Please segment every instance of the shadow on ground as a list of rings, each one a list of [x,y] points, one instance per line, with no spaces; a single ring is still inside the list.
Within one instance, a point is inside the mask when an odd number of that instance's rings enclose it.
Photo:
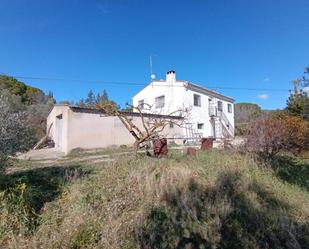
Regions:
[[[164,204],[151,209],[142,222],[142,224],[136,231],[137,242],[141,248],[176,248],[180,249],[190,248],[194,249],[205,248],[299,248],[309,248],[309,224],[296,221],[289,216],[290,205],[279,200],[260,185],[245,178],[238,172],[231,172],[220,176],[214,186],[204,186],[192,180],[187,187],[182,187],[171,193],[165,193]]]
[[[288,156],[277,156],[271,163],[272,166],[277,176],[278,177],[282,180],[286,181],[292,184],[295,184],[303,188],[308,191],[309,191],[309,160],[301,160],[301,159]]]
[[[4,191],[11,198],[14,203],[14,196],[20,199],[21,197],[25,200],[22,201],[32,210],[38,214],[44,205],[44,203],[52,201],[58,197],[62,192],[67,183],[75,179],[81,178],[90,173],[89,170],[82,169],[82,167],[78,165],[73,165],[71,166],[55,166],[39,168],[35,168],[33,169],[0,176],[0,191]]]

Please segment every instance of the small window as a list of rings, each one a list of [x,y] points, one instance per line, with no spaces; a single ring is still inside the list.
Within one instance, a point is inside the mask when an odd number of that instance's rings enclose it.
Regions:
[[[223,111],[223,106],[222,101],[218,101],[217,103],[218,107],[218,111]]]
[[[174,124],[171,122],[169,125],[170,128],[174,128]]]
[[[204,124],[203,123],[199,123],[198,122],[197,127],[199,130],[204,128]]]
[[[201,104],[201,96],[196,94],[193,95],[194,99],[194,106],[199,106],[200,108]]]
[[[138,108],[140,109],[144,109],[144,100],[139,100],[138,103]]]
[[[232,105],[230,104],[228,104],[228,113],[232,113]]]
[[[165,104],[165,97],[164,95],[162,96],[156,97],[155,100],[155,107],[158,108],[163,108]]]

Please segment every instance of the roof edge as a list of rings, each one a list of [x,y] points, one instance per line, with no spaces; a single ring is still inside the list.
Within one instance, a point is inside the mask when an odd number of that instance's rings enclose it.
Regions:
[[[206,93],[215,97],[226,100],[227,101],[234,103],[235,101],[236,100],[232,98],[224,95],[220,93],[213,91],[199,85],[189,82],[186,83],[188,89],[189,89],[202,92],[202,93]]]
[[[74,112],[86,113],[95,114],[106,114],[106,112],[105,111],[101,109],[80,107],[74,106],[67,106]],[[179,119],[183,119],[183,117],[179,116],[166,115],[158,114],[147,113],[143,113],[143,116],[146,117],[160,118]],[[129,116],[139,116],[141,115],[137,112],[124,111],[120,111],[120,112]]]

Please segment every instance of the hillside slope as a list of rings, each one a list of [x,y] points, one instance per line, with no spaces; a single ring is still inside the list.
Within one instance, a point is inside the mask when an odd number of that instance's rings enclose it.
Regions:
[[[36,103],[41,102],[44,98],[45,95],[42,90],[29,86],[24,83],[19,81],[15,78],[4,75],[0,75],[0,90],[3,89],[7,89],[9,90],[11,94],[20,96],[23,103],[27,105]]]
[[[6,248],[47,248],[309,248],[309,199],[308,186],[282,180],[279,174],[265,165],[259,165],[249,157],[228,151],[210,151],[199,153],[196,158],[191,158],[175,152],[169,159],[142,158],[134,161],[124,154],[109,155],[116,160],[103,163],[84,162],[78,166],[79,159],[85,156],[80,153],[76,156],[67,158],[67,163],[56,164],[52,167],[41,168],[39,161],[34,164],[28,161],[24,171],[10,175],[7,181],[23,184],[23,193],[29,203],[28,209],[36,210],[39,216],[29,215],[27,220],[21,220],[25,223],[18,227],[0,225],[0,244]],[[302,170],[304,174],[308,174],[309,160],[295,159],[295,166]],[[88,154],[88,158],[97,158],[97,154]],[[15,217],[14,213],[10,213],[10,218]],[[20,212],[15,216],[23,217]],[[15,196],[19,193],[15,188]]]

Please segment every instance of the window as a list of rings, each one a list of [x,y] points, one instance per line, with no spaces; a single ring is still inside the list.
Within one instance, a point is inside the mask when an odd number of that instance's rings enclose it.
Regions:
[[[230,104],[228,104],[228,113],[232,113],[232,105]]]
[[[170,124],[169,122],[169,127],[172,128],[174,128],[174,124],[171,122]]]
[[[144,109],[144,100],[139,100],[138,103],[138,108],[140,109]]]
[[[155,107],[158,108],[163,108],[165,104],[165,97],[163,94],[162,96],[156,97],[155,100]]]
[[[218,111],[223,111],[223,106],[222,101],[218,101],[217,103],[218,107]]]
[[[201,104],[201,96],[196,94],[193,95],[194,99],[194,106],[199,106],[200,108]]]
[[[204,128],[204,124],[202,123],[198,123],[197,126],[198,129],[203,129]]]

